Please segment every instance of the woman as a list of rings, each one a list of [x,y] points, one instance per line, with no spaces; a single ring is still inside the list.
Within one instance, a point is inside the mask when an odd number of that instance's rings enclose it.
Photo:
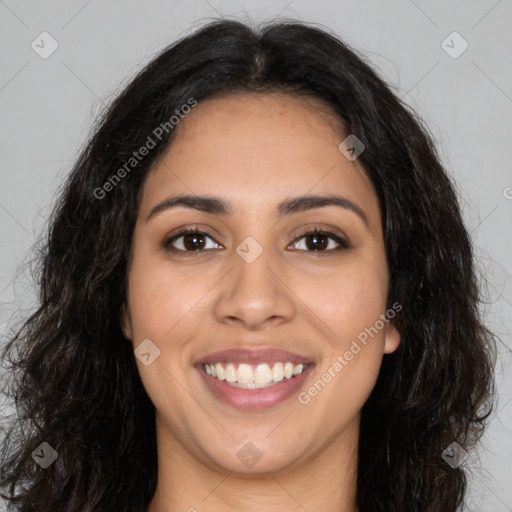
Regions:
[[[19,418],[12,425],[3,451],[2,482],[5,496],[22,511],[150,511],[284,510],[453,512],[464,502],[466,484],[465,458],[482,433],[492,405],[494,340],[480,319],[472,249],[452,183],[440,163],[430,136],[419,120],[353,50],[325,31],[298,23],[276,23],[257,31],[239,22],[219,20],[171,46],[146,66],[106,111],[64,186],[53,215],[41,271],[40,306],[5,349],[15,368],[11,392],[17,402]]]

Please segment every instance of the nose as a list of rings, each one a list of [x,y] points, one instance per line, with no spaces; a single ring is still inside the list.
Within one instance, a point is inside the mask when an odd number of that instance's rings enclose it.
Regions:
[[[250,264],[235,254],[235,267],[222,282],[219,295],[215,305],[215,314],[218,321],[225,324],[239,325],[245,329],[253,331],[261,330],[270,325],[274,326],[291,321],[296,311],[293,292],[288,286],[284,269],[275,259],[271,262],[266,250]]]

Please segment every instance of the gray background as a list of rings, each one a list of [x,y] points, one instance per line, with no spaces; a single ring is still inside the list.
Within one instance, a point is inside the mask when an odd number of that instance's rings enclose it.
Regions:
[[[43,228],[58,187],[71,166],[97,112],[144,63],[165,46],[212,18],[220,16],[258,21],[269,20],[277,16],[315,22],[333,30],[347,42],[363,52],[404,99],[418,111],[432,131],[447,169],[455,176],[462,198],[466,222],[471,232],[479,259],[479,267],[487,281],[485,292],[487,304],[483,307],[488,323],[500,335],[498,369],[499,402],[479,451],[471,454],[468,463],[474,467],[468,511],[512,512],[512,374],[510,370],[512,359],[512,241],[510,223],[512,216],[512,170],[511,162],[512,78],[511,55],[512,0],[430,2],[415,0],[374,1],[294,0],[288,2],[192,0],[188,2],[167,1],[73,0],[51,2],[0,0],[1,65],[0,70],[0,225],[1,233],[0,266],[0,345],[5,339],[8,327],[34,307],[34,292],[29,275],[21,264],[27,261],[28,251]],[[45,30],[58,42],[58,50],[43,60],[30,45]],[[470,47],[455,59],[447,53],[458,54],[464,41],[449,35],[456,30]]]

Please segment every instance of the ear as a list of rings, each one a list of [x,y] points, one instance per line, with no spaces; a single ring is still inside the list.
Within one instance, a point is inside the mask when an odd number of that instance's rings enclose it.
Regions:
[[[131,320],[129,312],[129,308],[127,304],[123,303],[121,307],[120,314],[119,318],[121,327],[124,335],[127,339],[132,340],[132,335]]]
[[[391,353],[395,351],[398,347],[400,343],[401,339],[400,333],[394,324],[390,322],[386,327],[385,338],[384,353]]]

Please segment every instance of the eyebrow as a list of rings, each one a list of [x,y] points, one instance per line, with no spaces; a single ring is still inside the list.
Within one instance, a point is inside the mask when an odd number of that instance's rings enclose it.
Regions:
[[[369,221],[363,209],[351,200],[343,196],[337,195],[303,195],[285,199],[277,206],[277,215],[282,218],[296,213],[329,206],[337,206],[353,212],[361,218],[367,227],[369,227]],[[159,203],[151,209],[149,214],[146,219],[146,222],[161,212],[178,207],[185,207],[195,209],[207,213],[225,216],[233,214],[233,209],[230,203],[214,196],[200,195],[179,195],[169,197]]]

